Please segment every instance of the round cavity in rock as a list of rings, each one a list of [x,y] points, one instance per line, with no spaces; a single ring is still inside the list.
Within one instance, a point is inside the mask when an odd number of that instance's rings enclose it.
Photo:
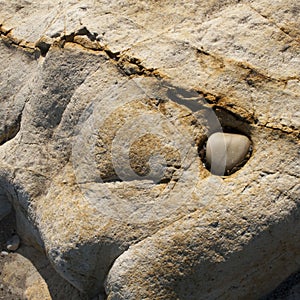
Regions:
[[[227,175],[233,173],[233,170],[238,167],[243,163],[247,156],[250,151],[251,142],[247,136],[239,134],[226,133],[218,132],[211,135],[208,139],[206,147],[206,161],[212,173],[216,175]]]

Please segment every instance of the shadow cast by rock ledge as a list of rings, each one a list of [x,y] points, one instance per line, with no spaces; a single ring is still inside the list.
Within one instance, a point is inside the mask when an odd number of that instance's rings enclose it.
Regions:
[[[295,273],[291,275],[284,281],[273,291],[269,294],[261,298],[260,300],[295,300],[300,299],[300,269]]]

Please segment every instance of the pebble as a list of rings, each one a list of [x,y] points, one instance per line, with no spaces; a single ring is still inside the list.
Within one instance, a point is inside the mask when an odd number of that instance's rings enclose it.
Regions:
[[[7,242],[7,247],[6,245],[7,250],[12,251],[16,251],[19,247],[20,243],[20,239],[18,235],[13,235]]]
[[[251,143],[248,137],[240,134],[235,134],[218,132],[211,135],[208,139],[206,149],[206,162],[210,165],[212,173],[216,175],[224,175],[228,171],[232,170],[236,166],[242,162],[245,158],[249,150]]]
[[[7,256],[9,253],[6,251],[1,251],[1,256]]]

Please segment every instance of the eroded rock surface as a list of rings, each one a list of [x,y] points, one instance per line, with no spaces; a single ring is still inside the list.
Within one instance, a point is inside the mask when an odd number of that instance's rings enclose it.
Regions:
[[[268,293],[300,267],[299,201],[300,197],[299,173],[300,86],[299,5],[296,0],[273,1],[144,1],[9,1],[3,0],[0,13],[1,94],[0,151],[0,192],[10,200],[16,212],[17,230],[23,242],[44,251],[57,272],[78,289],[92,297],[99,294],[110,299],[226,299],[239,298],[256,299]],[[201,152],[208,136],[223,129],[237,130],[251,138],[253,149],[250,159],[241,169],[227,177],[213,175],[204,166]]]
[[[53,269],[43,254],[31,247],[22,247],[15,253],[10,253],[6,256],[0,256],[0,265],[1,277],[0,281],[1,289],[1,299],[17,299],[46,300],[67,298],[77,300],[81,299],[85,300],[89,298],[87,296],[82,294],[71,285],[60,277]]]

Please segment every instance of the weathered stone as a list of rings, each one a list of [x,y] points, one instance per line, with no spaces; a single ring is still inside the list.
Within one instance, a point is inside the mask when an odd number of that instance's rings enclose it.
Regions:
[[[0,127],[0,145],[13,138],[19,132],[22,112],[26,100],[23,93],[26,90],[30,89],[30,86],[26,86],[25,84],[37,68],[37,63],[34,59],[34,55],[26,55],[26,53],[21,52],[16,49],[8,47],[2,42],[0,43],[1,63],[1,72],[0,77],[1,87],[0,106],[1,104],[0,116],[1,120]]]
[[[52,299],[48,290],[47,285],[40,274],[39,274],[34,266],[29,260],[17,253],[14,253],[6,262],[3,267],[1,271],[1,281],[7,285],[13,294],[26,299],[43,299],[48,300]]]
[[[16,212],[17,230],[23,241],[45,252],[58,273],[77,288],[93,297],[98,294],[109,299],[193,299],[238,298],[256,299],[270,291],[285,278],[299,268],[299,150],[300,51],[297,36],[300,26],[297,1],[214,1],[109,1],[14,1],[3,0],[1,4],[0,19],[1,28],[0,57],[2,67],[0,93],[1,110],[0,127],[0,192],[10,198]],[[251,138],[253,149],[252,157],[238,172],[224,178],[212,175],[203,165],[198,152],[212,132],[221,131],[223,126],[239,130]]]
[[[219,133],[213,133],[208,139],[206,149],[206,159],[210,167],[211,173],[218,175],[223,175],[227,172],[232,170],[234,167],[239,165],[245,159],[246,155],[249,151],[251,143],[248,137],[239,134]]]
[[[1,262],[1,282],[3,286],[3,291],[7,290],[9,293],[8,297],[16,299],[41,300],[41,299],[50,300],[54,298],[59,299],[65,299],[63,298],[83,300],[88,299],[86,295],[81,294],[67,282],[60,277],[53,269],[49,262],[42,253],[30,247],[22,247],[15,253],[9,253]]]

